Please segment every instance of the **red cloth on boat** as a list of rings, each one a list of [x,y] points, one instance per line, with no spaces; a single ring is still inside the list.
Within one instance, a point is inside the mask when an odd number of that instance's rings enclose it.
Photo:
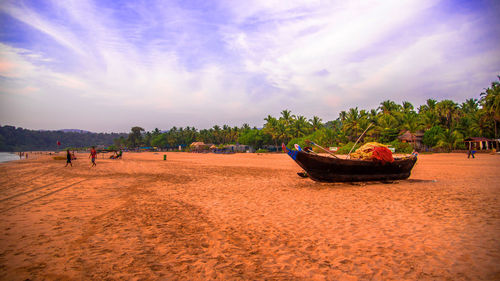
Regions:
[[[372,151],[372,159],[376,159],[382,162],[383,163],[389,162],[390,163],[394,162],[394,157],[393,159],[392,153],[388,148],[379,146],[378,147],[374,147]]]

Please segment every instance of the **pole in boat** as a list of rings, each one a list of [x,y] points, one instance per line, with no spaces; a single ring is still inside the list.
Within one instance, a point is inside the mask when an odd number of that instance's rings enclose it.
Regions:
[[[361,138],[366,132],[373,124],[374,123],[370,123],[363,133],[362,133],[353,146],[349,152],[346,158],[346,159],[350,158],[350,155],[355,146],[359,141]]]
[[[328,153],[336,158],[338,158],[337,156],[324,148],[311,141],[307,140],[306,139],[306,143],[310,143],[318,147]]]

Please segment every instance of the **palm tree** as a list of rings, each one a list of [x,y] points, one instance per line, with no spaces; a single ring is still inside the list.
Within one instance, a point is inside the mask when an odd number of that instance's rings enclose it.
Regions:
[[[434,112],[436,108],[437,102],[436,100],[432,99],[427,99],[426,104],[419,107],[418,112],[419,110],[419,113],[425,112],[429,111]]]
[[[239,136],[239,128],[236,126],[234,126],[231,130],[231,142],[237,142],[237,140]]]
[[[402,125],[402,129],[410,131],[411,133],[415,133],[416,131],[420,129],[420,125],[418,121],[418,115],[414,112],[409,112],[411,113],[404,114],[403,117],[401,127]]]
[[[221,130],[220,126],[216,125],[215,124],[212,128],[212,132],[215,144],[220,144],[221,142]]]
[[[347,115],[346,111],[341,111],[339,114],[339,116],[338,120],[343,124],[347,117]]]
[[[497,122],[500,121],[500,82],[493,82],[490,87],[485,92],[481,93],[481,102],[484,108],[488,114],[493,118],[494,124],[494,130],[495,138],[499,137],[498,136],[497,131]],[[500,76],[498,76],[499,81],[500,80]]]
[[[283,110],[282,112],[281,110],[281,115],[283,115],[279,119],[284,121],[286,126],[290,126],[292,123],[295,116],[291,114],[291,111],[289,110]]]
[[[360,115],[357,107],[355,108],[350,108],[347,114],[346,118],[345,123],[343,126],[343,128],[346,133],[350,133],[351,139],[356,139],[358,135],[358,133],[360,129]]]
[[[225,125],[227,124],[223,125],[221,134],[222,134],[223,143],[226,144],[229,142],[229,139],[231,131],[230,132],[231,128],[227,125]]]
[[[317,116],[313,116],[313,118],[308,121],[311,123],[312,128],[314,131],[318,130],[323,127],[323,124],[321,123],[322,119]]]
[[[422,111],[419,115],[419,122],[422,127],[427,130],[439,124],[439,117],[435,112],[431,111]]]
[[[394,116],[387,114],[379,117],[378,120],[376,127],[375,125],[375,130],[380,137],[379,141],[384,142],[389,142],[393,140],[397,137],[399,130],[399,122]]]
[[[444,100],[436,104],[436,111],[446,127],[451,130],[454,121],[458,115],[458,105],[454,102],[451,100]]]
[[[402,108],[403,114],[407,114],[411,112],[414,112],[414,107],[410,102],[406,101],[405,100],[402,104]]]
[[[385,100],[387,101],[384,101],[380,104],[379,109],[380,109],[382,114],[391,114],[392,112],[396,112],[400,110],[401,106],[390,100]]]
[[[305,117],[300,115],[301,116],[297,116],[293,123],[293,129],[295,133],[295,137],[301,137],[305,135],[307,131],[309,123],[308,123],[306,118]]]
[[[274,142],[276,147],[278,147],[277,142],[279,138],[278,127],[278,123],[279,123],[277,119],[270,115],[269,115],[264,119],[266,122],[266,124],[264,124],[264,128],[263,129],[265,133],[269,134]]]
[[[278,121],[276,124],[275,130],[276,130],[277,139],[280,140],[286,144],[288,144],[289,138],[289,136],[288,131],[283,122]]]
[[[479,104],[478,99],[471,98],[469,99],[468,99],[464,102],[461,104],[460,108],[464,114],[471,114],[477,112],[479,109]]]
[[[378,115],[378,113],[377,109],[371,109],[369,112],[367,117],[372,123],[376,123]]]
[[[463,143],[463,137],[458,131],[449,129],[445,129],[441,134],[439,134],[438,138],[437,147],[440,147],[446,149],[447,151],[451,151],[452,149],[456,148],[459,143]]]
[[[282,116],[279,118],[280,123],[282,123],[284,127],[285,131],[284,130],[285,135],[284,140],[288,141],[292,136],[293,138],[293,130],[292,125],[294,121],[295,117],[295,115],[292,115],[290,110],[285,110],[281,111],[281,113]]]

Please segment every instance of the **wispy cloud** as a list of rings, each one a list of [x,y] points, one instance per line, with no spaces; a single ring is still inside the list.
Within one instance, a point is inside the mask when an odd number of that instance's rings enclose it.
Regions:
[[[91,0],[43,2],[7,1],[0,6],[0,19],[11,27],[0,34],[0,65],[2,106],[6,109],[0,116],[2,122],[31,127],[35,126],[31,112],[13,113],[19,104],[33,103],[42,108],[36,118],[44,129],[56,125],[54,118],[43,114],[57,110],[57,98],[72,106],[72,117],[67,117],[65,126],[96,130],[126,130],[137,122],[145,128],[194,125],[202,128],[219,124],[241,125],[244,121],[260,127],[264,117],[286,108],[303,115],[320,115],[324,120],[335,119],[339,111],[352,106],[375,107],[383,99],[408,100],[418,103],[430,97],[460,100],[477,95],[500,72],[499,25],[491,10],[500,11],[499,6],[484,1],[470,8],[449,10],[452,1],[306,1],[253,1],[225,1],[194,3],[187,1],[132,1],[119,4]],[[87,118],[89,104],[100,109]],[[27,93],[22,99],[16,96],[18,92]]]

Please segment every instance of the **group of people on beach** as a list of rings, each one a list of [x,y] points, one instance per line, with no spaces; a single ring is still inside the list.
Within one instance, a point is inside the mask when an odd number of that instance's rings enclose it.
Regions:
[[[91,163],[92,163],[91,167],[97,166],[96,165],[97,152],[96,150],[94,146],[93,146],[90,151],[89,159],[90,157],[91,159]],[[66,167],[69,165],[72,167],[72,160],[76,158],[73,152],[72,154],[69,149],[67,149],[66,162],[65,168]],[[117,153],[115,150],[115,155],[111,156],[110,159],[121,159],[123,153],[120,149]]]
[[[19,152],[18,154],[20,159],[22,159],[23,155],[27,160],[28,158],[28,153],[26,152]]]
[[[94,146],[93,146],[90,151],[89,159],[90,157],[91,159],[91,163],[92,163],[91,167],[97,166],[95,161],[97,157],[97,152]],[[72,155],[69,150],[68,148],[66,157],[67,159],[65,167],[69,166],[67,165],[69,164],[72,168],[72,159],[75,158],[73,153]]]

